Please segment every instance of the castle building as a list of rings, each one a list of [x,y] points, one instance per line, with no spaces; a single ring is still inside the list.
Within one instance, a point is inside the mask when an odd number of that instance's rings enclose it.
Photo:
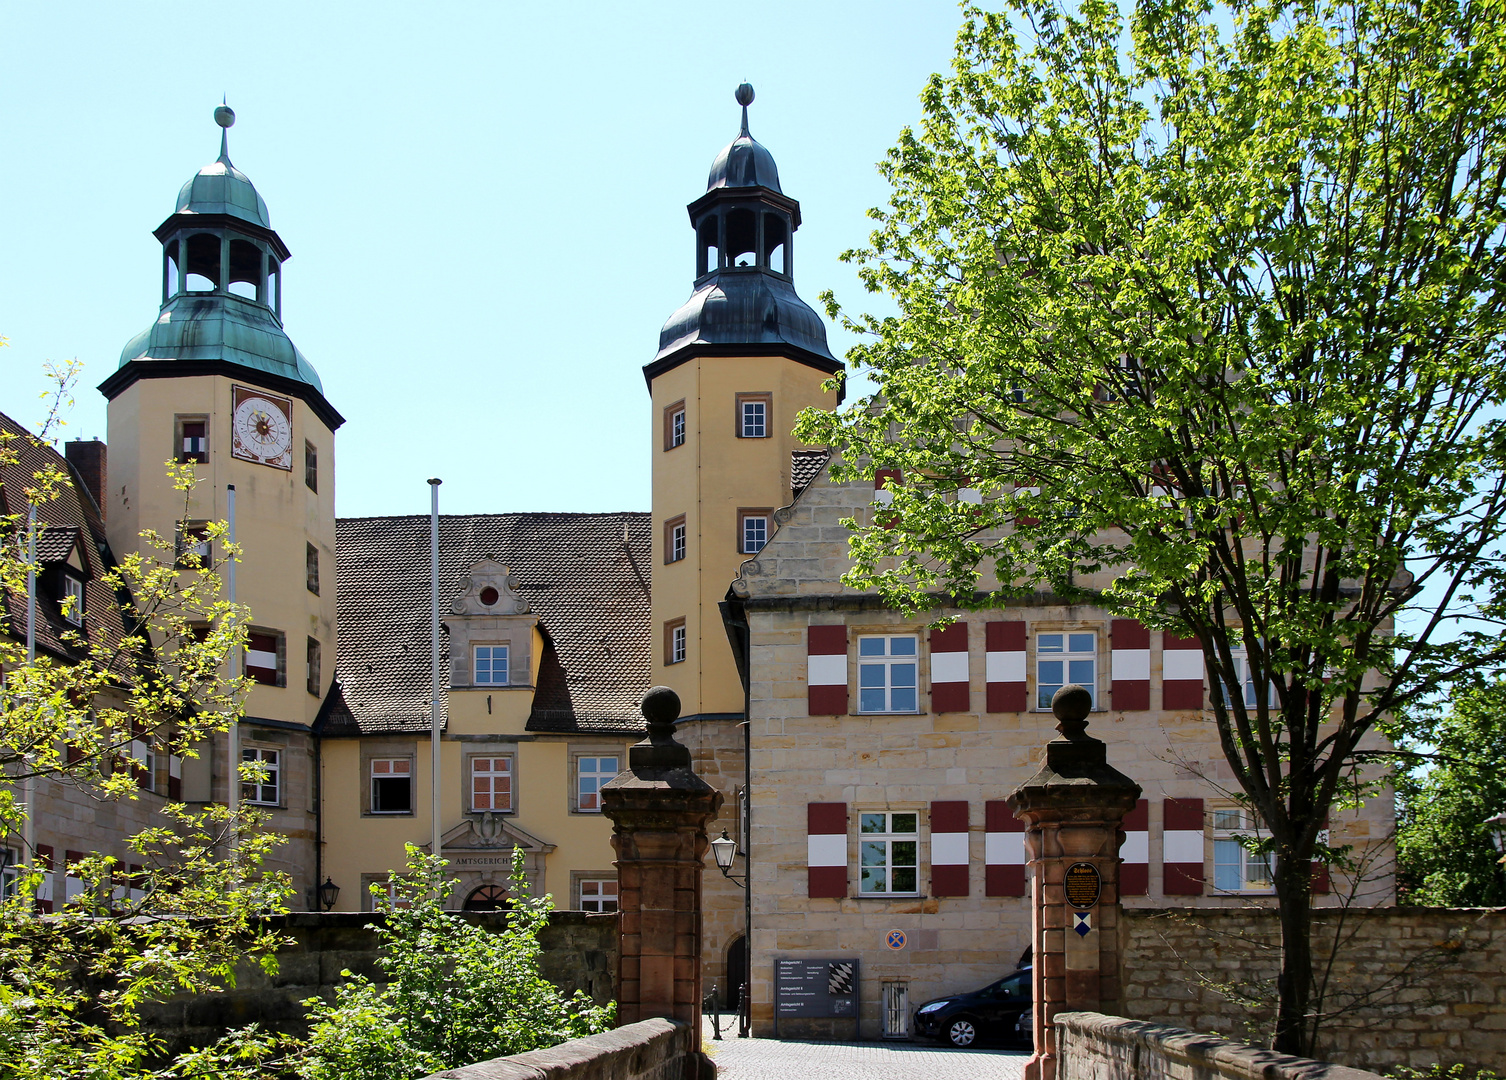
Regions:
[[[752,88],[741,86],[742,129],[714,159],[705,192],[688,205],[694,267],[691,298],[666,321],[645,375],[654,427],[650,512],[458,514],[440,519],[442,637],[440,847],[458,881],[450,906],[485,910],[507,902],[510,854],[521,849],[530,892],[553,894],[557,905],[607,914],[617,908],[614,857],[598,797],[644,729],[636,704],[651,684],[670,685],[683,701],[678,737],[726,800],[713,834],[725,831],[743,853],[731,878],[707,869],[704,893],[704,977],[731,1006],[746,979],[758,1034],[905,1037],[913,1002],[979,987],[1014,968],[1030,932],[1022,828],[1003,801],[1034,769],[1051,731],[1049,699],[1059,685],[1081,682],[1094,695],[1093,731],[1145,794],[1125,824],[1122,882],[1127,905],[1191,907],[1270,902],[1269,868],[1237,839],[1251,832],[1209,721],[1202,658],[1194,644],[1044,593],[989,614],[946,610],[911,619],[839,580],[848,566],[846,518],[871,521],[896,478],[834,484],[826,450],[800,444],[791,433],[800,410],[840,404],[824,323],[794,290],[794,245],[801,205],[784,192],[773,157],[748,131]],[[362,911],[412,846],[431,843],[429,527],[425,517],[334,518],[334,434],[343,420],[281,325],[282,277],[289,252],[222,138],[220,157],[188,181],[163,225],[162,308],[100,388],[109,399],[109,474],[102,444],[69,444],[81,494],[59,519],[78,543],[53,552],[58,590],[135,545],[143,527],[202,546],[201,523],[236,514],[237,594],[256,621],[243,662],[255,684],[234,741],[217,737],[198,758],[144,768],[154,799],[227,800],[237,761],[260,762],[267,780],[237,790],[290,839],[278,858],[311,908],[321,881],[340,889],[334,908]],[[1331,820],[1335,844],[1350,844],[1371,873],[1318,884],[1367,905],[1393,902],[1392,807],[1384,794]],[[779,964],[852,960],[857,998],[830,1016],[780,996]],[[86,819],[54,793],[38,832],[50,848],[116,853],[138,818]],[[186,502],[163,474],[164,460],[192,461],[203,482]]]

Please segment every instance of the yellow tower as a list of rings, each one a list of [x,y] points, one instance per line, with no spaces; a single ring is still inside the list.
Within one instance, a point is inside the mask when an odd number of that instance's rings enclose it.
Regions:
[[[842,367],[829,351],[822,319],[795,293],[792,277],[792,239],[800,223],[800,204],[782,193],[773,156],[749,135],[747,106],[753,101],[753,88],[744,83],[736,93],[742,112],[741,132],[713,161],[706,193],[687,207],[696,238],[696,275],[692,297],[664,324],[656,357],[643,369],[654,407],[652,494],[654,528],[653,679],[678,691],[686,719],[742,719],[743,693],[718,607],[742,562],[758,552],[775,526],[774,511],[792,502],[792,459],[802,447],[791,435],[797,413],[808,406],[836,407],[838,394],[820,389],[823,381]]]
[[[276,858],[301,890],[317,883],[312,729],[332,680],[336,650],[334,432],[344,421],[325,398],[318,375],[284,332],[281,319],[283,266],[291,253],[270,224],[266,203],[228,157],[227,131],[222,131],[221,155],[183,185],[173,214],[154,232],[163,245],[162,305],[155,323],[125,346],[118,369],[98,387],[108,400],[109,481],[103,505],[111,547],[121,554],[138,548],[143,528],[177,538],[182,551],[203,547],[198,526],[230,517],[233,489],[236,534],[244,553],[236,571],[236,599],[249,607],[253,623],[243,671],[255,681],[238,734],[239,758],[264,764],[266,783],[240,786],[239,799],[270,813],[272,827],[290,838]],[[222,739],[183,765],[182,794],[186,801],[225,801],[230,793],[229,741]],[[188,507],[166,478],[166,461],[193,461],[201,481]],[[222,105],[214,115],[223,130],[234,123],[234,112]]]

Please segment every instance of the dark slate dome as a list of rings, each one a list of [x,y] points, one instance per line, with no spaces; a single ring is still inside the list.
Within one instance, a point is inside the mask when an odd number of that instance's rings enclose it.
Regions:
[[[739,136],[720,152],[714,160],[708,178],[707,189],[764,187],[782,195],[776,164],[770,152],[751,137],[748,124],[748,107],[754,99],[754,89],[749,83],[743,83],[737,88],[736,99],[742,107],[742,122]]]
[[[708,178],[708,189],[762,187],[781,193],[777,168],[771,153],[745,131],[721,151],[713,162]]]
[[[670,317],[662,329],[656,361],[692,345],[788,344],[836,363],[829,350],[824,324],[816,312],[800,298],[789,281],[765,273],[729,271],[716,275],[695,291],[685,304]]]

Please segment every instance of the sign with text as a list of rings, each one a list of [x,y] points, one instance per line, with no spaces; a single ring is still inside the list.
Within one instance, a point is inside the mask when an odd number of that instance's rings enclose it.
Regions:
[[[1090,908],[1097,904],[1100,897],[1102,884],[1100,873],[1095,865],[1085,862],[1078,862],[1069,866],[1065,872],[1063,887],[1067,903],[1074,908]]]
[[[825,959],[775,958],[775,1013],[781,1017],[857,1017],[859,963],[857,959]]]

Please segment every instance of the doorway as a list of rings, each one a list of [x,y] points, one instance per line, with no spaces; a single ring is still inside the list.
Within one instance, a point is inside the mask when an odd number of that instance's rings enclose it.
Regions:
[[[726,960],[727,977],[724,998],[724,1008],[728,1011],[737,1011],[740,990],[747,977],[747,958],[746,937],[740,935],[732,940],[727,947]]]

